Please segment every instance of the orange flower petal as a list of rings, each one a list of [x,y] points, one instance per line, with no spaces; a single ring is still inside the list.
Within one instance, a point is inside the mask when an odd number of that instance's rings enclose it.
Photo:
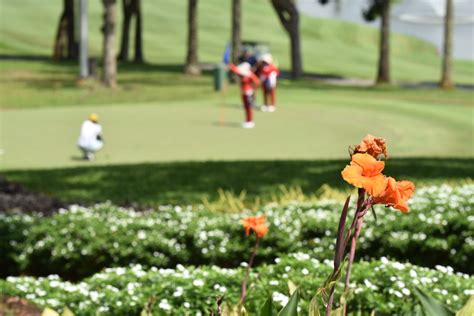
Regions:
[[[362,171],[363,171],[361,167],[356,165],[349,165],[345,167],[341,173],[342,176],[345,181],[359,188],[363,188],[363,182],[364,180],[362,176]]]
[[[366,153],[376,158],[381,154],[383,154],[387,159],[388,157],[387,149],[386,147],[385,140],[382,139],[374,136],[370,134],[368,134],[362,141],[360,144],[355,147],[355,152],[358,153]]]
[[[374,196],[373,200],[374,204],[384,204],[388,206],[391,206],[403,212],[408,212],[409,208],[407,202],[413,193],[415,188],[414,184],[409,181],[401,181],[397,182],[394,178],[390,177],[387,180],[387,184],[385,189],[380,195]]]
[[[397,187],[403,199],[408,199],[411,197],[415,190],[415,185],[410,181],[402,180],[404,181],[401,181],[397,182]]]
[[[385,189],[387,184],[387,178],[381,174],[374,177],[367,178],[364,180],[363,187],[367,192],[370,196],[375,196],[379,195],[384,192]]]
[[[378,161],[373,157],[367,154],[354,154],[350,165],[345,167],[341,173],[342,176],[345,181],[359,188],[363,188],[371,195],[378,195],[382,193],[386,186],[386,178],[380,173],[384,168],[384,162]]]
[[[264,216],[257,216],[255,217],[248,217],[242,220],[242,224],[244,227],[247,237],[252,229],[258,237],[262,237],[266,235],[268,231],[268,228],[266,224],[265,225],[266,217]]]
[[[363,170],[362,175],[372,177],[370,176],[375,176],[381,173],[384,168],[385,164],[383,161],[377,161],[375,158],[368,154],[356,154],[352,156],[352,160],[351,164],[354,163],[361,167]]]
[[[259,238],[263,237],[267,234],[268,230],[268,229],[267,225],[263,224],[259,224],[253,228],[256,234]]]

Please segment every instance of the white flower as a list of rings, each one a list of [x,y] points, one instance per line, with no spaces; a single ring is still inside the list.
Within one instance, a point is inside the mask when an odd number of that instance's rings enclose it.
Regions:
[[[404,295],[409,296],[410,296],[411,293],[409,289],[405,288],[404,288],[401,290]]]
[[[60,305],[60,302],[56,299],[47,299],[47,301],[46,301],[48,305],[50,305],[52,307],[56,307]]]
[[[271,280],[269,283],[270,285],[275,286],[279,284],[280,283],[276,280]]]
[[[159,304],[158,307],[164,310],[171,310],[172,306],[168,303],[167,299],[162,299]]]
[[[272,295],[272,299],[276,302],[280,303],[282,307],[283,306],[286,306],[288,302],[289,298],[285,295],[281,293],[277,292],[273,292]]]
[[[309,270],[305,268],[303,268],[301,272],[302,272],[303,275],[308,275],[309,274]]]
[[[97,301],[99,297],[99,293],[96,291],[91,291],[89,294],[90,297],[92,301]]]
[[[174,297],[178,297],[182,296],[183,292],[183,288],[181,287],[177,287],[174,293],[173,294]]]
[[[204,285],[206,283],[201,279],[197,279],[193,281],[193,285],[196,286],[200,287]]]
[[[141,230],[139,230],[137,235],[138,237],[138,239],[142,240],[146,239],[147,235],[145,231]]]
[[[183,305],[186,309],[189,309],[191,306],[192,305],[188,302],[184,302]]]
[[[46,291],[45,291],[41,289],[37,288],[35,291],[37,295],[41,297],[46,295],[47,294]]]

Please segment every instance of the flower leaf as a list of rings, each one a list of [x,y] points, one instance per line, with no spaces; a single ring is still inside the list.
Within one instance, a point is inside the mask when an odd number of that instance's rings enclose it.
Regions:
[[[297,316],[298,314],[297,308],[298,308],[299,295],[299,291],[300,290],[296,289],[286,305],[280,312],[277,316]]]

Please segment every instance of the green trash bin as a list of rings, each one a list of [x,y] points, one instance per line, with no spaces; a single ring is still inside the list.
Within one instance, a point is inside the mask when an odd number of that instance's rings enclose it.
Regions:
[[[216,64],[214,71],[214,90],[217,91],[221,91],[223,87],[226,74],[226,72],[225,65],[221,64]]]

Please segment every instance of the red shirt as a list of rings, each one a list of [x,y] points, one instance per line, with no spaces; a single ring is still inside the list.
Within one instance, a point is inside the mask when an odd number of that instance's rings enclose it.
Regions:
[[[271,73],[276,72],[277,76],[280,74],[278,67],[273,64],[266,64],[261,68],[260,73],[260,74],[263,80],[267,79],[270,75]]]
[[[230,70],[238,75],[241,81],[241,92],[245,94],[249,92],[253,92],[255,89],[260,83],[260,81],[256,75],[252,72],[245,76],[239,72],[237,66],[233,65],[235,64],[230,64],[229,67]]]

